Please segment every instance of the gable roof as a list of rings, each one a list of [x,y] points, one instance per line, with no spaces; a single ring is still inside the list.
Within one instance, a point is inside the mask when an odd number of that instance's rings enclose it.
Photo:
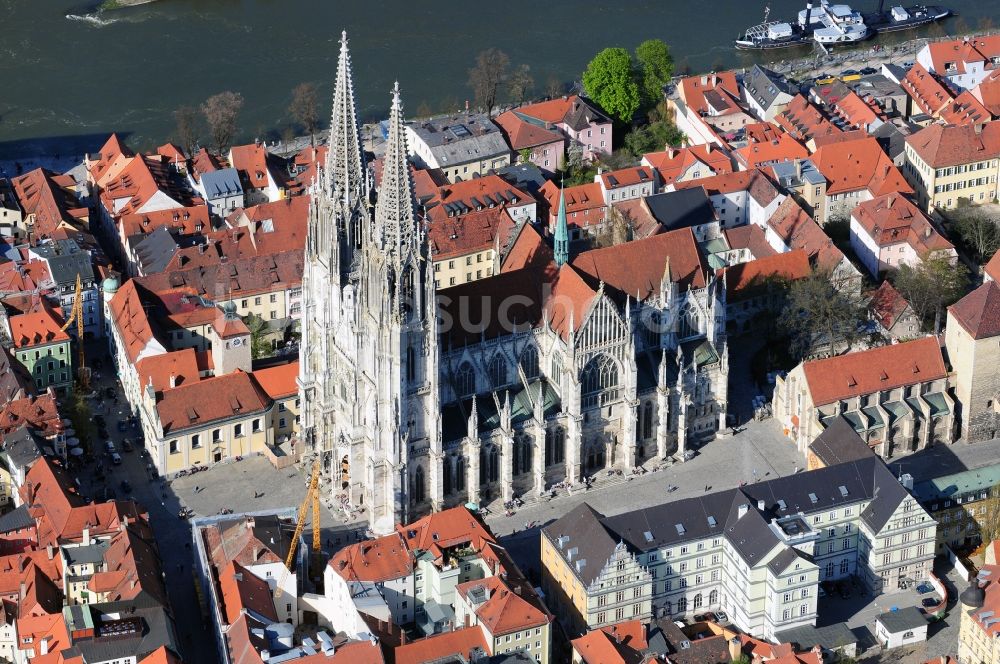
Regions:
[[[774,254],[724,268],[722,272],[726,278],[727,301],[736,302],[753,297],[766,287],[766,283],[771,279],[796,280],[809,276],[812,271],[807,253],[799,248],[787,252]]]
[[[511,148],[516,151],[557,142],[561,142],[565,140],[562,134],[550,127],[550,123],[541,122],[516,110],[512,110],[501,114],[494,119],[495,123],[500,126],[506,137]]]
[[[770,229],[791,249],[802,249],[808,254],[811,264],[820,269],[831,271],[835,269],[845,260],[845,256],[832,240],[815,221],[790,195],[782,201],[767,222]]]
[[[948,308],[949,312],[962,327],[975,339],[991,338],[1000,335],[1000,285],[995,281],[991,280],[984,283],[976,289]]]
[[[709,103],[706,99],[706,93],[719,92],[725,93],[734,99],[739,99],[740,93],[736,78],[735,71],[725,71],[716,73],[692,76],[681,79],[678,85],[678,91],[685,104],[696,113],[707,113],[709,109]]]
[[[611,556],[618,542],[602,523],[604,516],[592,508],[588,503],[583,502],[542,529],[542,535],[548,539],[558,554],[566,558],[575,575],[580,579],[584,586],[588,586],[597,578]]]
[[[69,341],[70,337],[62,328],[64,322],[60,316],[47,304],[43,298],[39,298],[33,304],[29,312],[9,317],[10,333],[14,349],[21,349],[35,346]]]
[[[827,144],[819,147],[813,155],[812,160],[818,169],[828,181],[827,195],[866,189],[874,196],[890,193],[913,193],[913,190],[874,137],[866,137],[859,139]]]
[[[588,127],[591,123],[604,124],[610,124],[611,120],[589,100],[578,95],[571,95],[563,97],[519,107],[517,113],[546,122],[565,124],[569,129],[576,131]]]
[[[822,136],[841,133],[840,129],[835,125],[815,106],[803,95],[797,94],[783,111],[775,117],[774,122],[796,139],[804,143]]]
[[[803,363],[803,369],[814,406],[820,406],[853,397],[943,378],[947,376],[939,341],[932,336],[920,339]]]
[[[932,124],[906,138],[906,142],[925,163],[932,168],[939,168],[953,166],[994,159],[1000,155],[1000,122],[985,123],[979,132],[973,125],[950,125]]]
[[[340,550],[327,563],[333,570],[347,581],[354,582],[382,583],[406,577],[413,573],[414,567],[411,553],[404,544],[401,536],[398,532],[362,542],[352,544]]]
[[[500,247],[505,246],[516,224],[505,207],[501,206],[468,213],[459,217],[450,217],[437,220],[427,225],[427,236],[435,261],[493,249],[499,243]]]
[[[238,370],[233,373],[205,379],[166,390],[156,404],[156,412],[165,436],[191,427],[203,427],[215,421],[236,417],[244,418],[252,414],[266,411],[272,403],[267,395],[247,373]]]
[[[927,216],[906,197],[895,193],[889,193],[858,204],[852,212],[852,216],[879,248],[907,242],[921,258],[930,252],[953,250],[953,245],[936,230]]]
[[[971,91],[965,91],[940,110],[940,119],[944,122],[951,124],[981,124],[991,120],[991,112],[975,97]]]
[[[662,184],[668,185],[674,182],[690,169],[698,164],[704,165],[716,174],[729,173],[733,172],[731,157],[719,147],[710,143],[678,148],[669,147],[661,152],[646,153],[642,157],[642,163],[647,164],[657,170]]]
[[[865,459],[874,456],[874,452],[860,436],[851,424],[844,417],[837,417],[832,419],[826,427],[809,446],[809,451],[821,460],[825,466],[832,466],[838,464]]]
[[[924,113],[936,118],[940,110],[947,104],[952,101],[952,96],[948,89],[940,82],[918,62],[913,65],[901,82],[901,86],[909,95],[920,110]]]
[[[890,282],[886,279],[873,294],[869,306],[872,315],[885,330],[890,330],[910,306],[906,299],[896,290]]]

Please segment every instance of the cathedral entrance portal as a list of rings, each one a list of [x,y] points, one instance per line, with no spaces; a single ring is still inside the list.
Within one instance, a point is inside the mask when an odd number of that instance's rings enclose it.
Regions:
[[[341,486],[342,490],[347,490],[350,485],[350,476],[349,467],[350,465],[348,455],[344,455],[341,461],[340,476]]]

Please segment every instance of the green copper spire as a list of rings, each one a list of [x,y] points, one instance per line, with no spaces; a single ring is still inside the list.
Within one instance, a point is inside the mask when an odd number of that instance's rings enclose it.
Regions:
[[[569,235],[566,215],[565,198],[563,188],[561,183],[560,192],[560,199],[554,241],[554,260],[559,267],[568,262],[569,258]]]

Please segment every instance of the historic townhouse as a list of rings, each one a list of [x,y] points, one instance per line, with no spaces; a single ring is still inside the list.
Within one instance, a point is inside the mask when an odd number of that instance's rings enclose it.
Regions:
[[[433,254],[424,227],[417,224],[400,97],[395,90],[374,218],[369,217],[370,189],[362,165],[346,40],[340,57],[328,162],[319,179],[309,224],[303,287],[305,297],[300,385],[306,444],[323,455],[324,467],[352,505],[366,507],[375,532],[385,533],[409,515],[453,505],[541,493],[556,482],[580,483],[587,474],[614,467],[630,470],[712,437],[725,422],[728,362],[724,325],[725,291],[703,263],[689,228],[613,247],[570,255],[567,199],[560,191],[554,223],[555,251],[528,224],[520,224],[507,246],[498,251],[493,276],[437,291],[432,270]],[[599,183],[593,199],[604,206]]]
[[[72,389],[74,376],[70,337],[63,329],[63,319],[57,315],[42,298],[33,302],[28,312],[12,316],[8,319],[12,345],[11,354],[32,377],[35,389],[40,392],[52,387],[59,396],[67,396]]]
[[[884,272],[896,269],[902,265],[916,266],[929,259],[944,258],[953,262],[957,261],[957,253],[952,244],[936,230],[927,216],[905,197],[897,193],[890,193],[859,204],[850,214],[850,241],[855,253],[873,278],[877,278]]]
[[[1000,348],[997,341],[1000,336],[1000,287],[995,280],[987,280],[984,284],[948,308],[945,342],[950,363],[953,368],[953,380],[960,409],[961,435],[968,443],[992,439],[1000,427],[1000,380],[996,368],[1000,363]]]
[[[950,393],[951,386],[938,340],[932,336],[911,341],[824,359],[803,362],[777,381],[773,401],[774,414],[801,453],[834,418],[845,417],[870,445],[884,458],[889,458],[898,451],[913,451],[937,442],[952,443],[955,439],[955,400]]]
[[[939,556],[946,553],[946,546],[954,550],[981,544],[980,521],[990,510],[990,502],[997,499],[994,489],[1000,482],[1000,463],[933,478],[917,483],[912,491],[922,505],[938,523],[936,551]]]
[[[682,616],[722,608],[742,631],[771,640],[778,631],[815,623],[818,582],[858,575],[875,594],[894,590],[902,579],[922,579],[930,570],[934,552],[934,522],[878,458],[869,457],[749,486],[643,509],[612,517],[603,517],[585,503],[541,530],[542,587],[552,609],[572,634],[634,618],[647,619],[652,615]]]
[[[970,579],[970,586],[959,595],[960,624],[958,640],[958,655],[961,662],[973,664],[984,664],[1000,660],[1000,623],[997,616],[1000,606],[1000,585],[997,580],[1000,575],[1000,564],[997,558],[1000,551],[1000,541],[995,540],[986,548],[985,557],[986,564],[978,571],[977,577]]]
[[[956,207],[961,198],[972,204],[994,201],[997,195],[997,177],[1000,152],[1000,123],[990,122],[978,129],[970,125],[947,125],[933,124],[906,138],[904,174],[914,189],[920,206],[930,212],[935,208],[950,209]]]

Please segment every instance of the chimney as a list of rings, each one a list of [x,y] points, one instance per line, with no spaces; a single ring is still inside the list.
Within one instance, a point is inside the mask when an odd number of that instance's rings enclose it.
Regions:
[[[48,642],[49,636],[46,636],[41,639],[39,643],[40,655],[44,656],[48,654],[49,650],[49,646]]]
[[[672,147],[668,146],[666,151],[669,159],[674,159],[676,155],[676,150]]]
[[[930,238],[932,230],[930,226],[928,225],[925,229],[924,234],[924,238],[926,239]]]
[[[891,209],[893,205],[895,198],[894,196],[889,196],[887,200],[887,209]]]
[[[757,505],[758,509],[762,511],[766,509],[766,505],[765,501],[761,499],[762,500],[758,500]]]
[[[742,654],[741,642],[739,638],[735,636],[729,640],[728,643],[729,656],[732,661],[740,661]]]
[[[701,84],[703,85],[707,85],[708,83],[708,76],[703,74],[701,77]]]
[[[171,388],[175,388],[176,386],[176,377],[172,372],[169,377],[169,387]]]
[[[714,72],[712,75],[711,81],[711,85],[713,88],[717,87],[718,82],[718,78],[716,74]]]
[[[49,560],[52,560],[54,556],[54,547],[50,544],[46,546],[46,548],[47,556]]]
[[[82,531],[82,546],[90,546],[90,535],[89,528],[84,527]]]
[[[795,165],[796,175],[797,179],[801,180],[802,176],[802,160],[795,160]]]
[[[23,580],[20,584],[19,591],[19,600],[23,600],[25,598],[26,594],[26,585],[24,581]]]
[[[743,502],[738,508],[738,519],[746,515],[749,509],[749,505]]]

